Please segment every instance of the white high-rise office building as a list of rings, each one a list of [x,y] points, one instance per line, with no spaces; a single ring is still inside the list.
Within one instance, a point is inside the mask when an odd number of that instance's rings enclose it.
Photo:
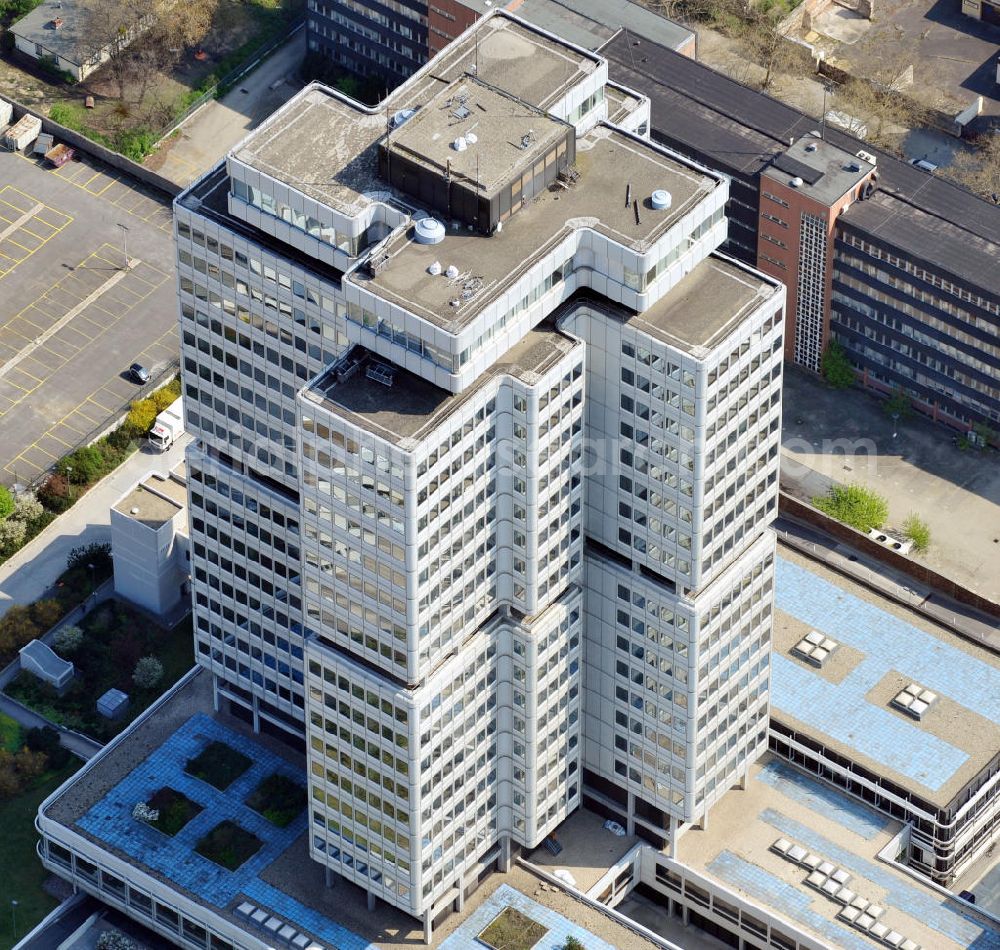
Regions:
[[[535,847],[584,800],[663,848],[741,778],[766,745],[773,544],[768,525],[777,510],[783,289],[778,282],[714,253],[726,236],[727,180],[647,141],[648,100],[609,83],[603,59],[496,11],[374,108],[368,109],[322,86],[307,87],[176,201],[183,374],[188,427],[198,439],[187,456],[197,660],[213,673],[217,699],[245,709],[254,721],[304,735],[308,751],[312,859],[430,925],[486,868],[508,864],[513,849]]]

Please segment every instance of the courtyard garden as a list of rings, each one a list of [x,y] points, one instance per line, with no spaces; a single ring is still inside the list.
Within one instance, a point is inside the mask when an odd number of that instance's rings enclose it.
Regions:
[[[222,741],[213,741],[208,744],[203,751],[186,763],[185,773],[206,782],[222,792],[241,775],[251,767],[253,761]]]
[[[177,790],[165,786],[156,791],[145,805],[157,813],[157,818],[147,822],[154,828],[164,834],[172,837],[178,833],[185,825],[202,811],[202,807]]]
[[[6,689],[8,695],[54,722],[104,742],[116,735],[194,665],[192,626],[189,617],[169,630],[159,626],[147,616],[123,601],[109,600],[92,609],[67,636],[57,637],[54,650],[75,665],[75,675],[66,692],[60,696],[54,688],[23,671]],[[96,700],[112,687],[129,694],[130,702],[127,712],[118,719],[109,720],[97,714]]]
[[[200,840],[195,847],[196,852],[230,871],[234,871],[255,854],[262,846],[261,840],[232,821],[226,820],[217,825]]]
[[[245,804],[279,828],[287,827],[304,809],[307,801],[306,792],[302,785],[279,773],[272,773],[260,783],[246,799]]]
[[[547,928],[515,908],[507,906],[478,936],[478,940],[493,950],[531,950],[548,932]]]

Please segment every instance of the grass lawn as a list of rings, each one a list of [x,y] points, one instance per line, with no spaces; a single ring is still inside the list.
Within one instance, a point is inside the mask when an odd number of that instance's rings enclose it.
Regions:
[[[17,752],[21,748],[22,740],[22,733],[20,725],[17,721],[0,711],[0,747],[10,752]]]
[[[213,741],[197,756],[189,760],[185,766],[185,772],[208,783],[221,791],[225,789],[249,768],[253,764],[249,758],[222,741]]]
[[[192,628],[190,617],[168,632],[123,602],[110,600],[89,613],[79,625],[85,634],[82,646],[69,657],[76,667],[76,675],[65,695],[59,697],[55,690],[28,673],[22,671],[6,690],[8,694],[56,723],[61,724],[105,742],[117,734],[194,665]],[[131,702],[127,714],[113,723],[104,719],[96,713],[96,700],[112,686],[129,694]],[[148,655],[155,655],[164,666],[164,678],[152,689],[138,690],[132,682],[132,674],[138,659]]]
[[[5,913],[0,914],[0,950],[7,950],[17,942],[13,937],[9,900],[18,900],[16,923],[18,938],[22,937],[56,906],[56,901],[42,890],[42,884],[48,874],[44,869],[35,851],[37,836],[33,823],[39,804],[81,765],[74,758],[67,768],[41,776],[33,787],[15,798],[0,803],[0,893],[3,899]]]
[[[233,822],[227,820],[220,823],[199,841],[195,848],[196,852],[230,870],[235,870],[258,851],[263,844],[258,838]]]
[[[155,792],[147,803],[149,807],[158,810],[159,814],[158,820],[149,824],[167,836],[174,836],[191,820],[203,810],[201,806],[187,798],[184,794],[169,787],[164,787]]]
[[[548,932],[546,927],[512,907],[507,907],[478,935],[478,939],[495,950],[531,950]]]
[[[306,792],[302,785],[278,773],[273,773],[263,780],[247,798],[245,803],[278,827],[286,827],[300,814],[305,807],[307,799]]]

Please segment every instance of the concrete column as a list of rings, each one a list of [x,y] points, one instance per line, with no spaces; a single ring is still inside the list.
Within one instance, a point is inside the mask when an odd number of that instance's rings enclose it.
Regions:
[[[689,923],[689,909],[687,905],[682,905],[682,922],[686,927]]]
[[[214,673],[212,677],[213,697],[213,709],[217,714],[220,710],[220,697],[218,687],[218,677]]]
[[[252,699],[253,728],[254,734],[259,734],[260,730],[259,702],[258,698],[255,694]]]
[[[505,835],[501,838],[500,845],[500,853],[498,861],[498,869],[501,873],[505,873],[509,872],[512,863],[511,852],[511,844],[509,835]]]
[[[461,876],[457,881],[456,884],[458,892],[454,902],[454,911],[457,913],[461,913],[464,906],[464,888]]]
[[[634,819],[635,813],[635,796],[630,790],[627,794],[626,834],[630,836],[635,835],[635,823]]]
[[[331,888],[333,885],[333,874],[331,869],[329,865],[325,865],[324,868],[325,880],[325,884],[327,888]]]
[[[432,941],[433,937],[433,927],[432,912],[430,908],[424,912],[424,942],[429,945]]]
[[[677,841],[680,822],[673,816],[668,816],[668,821],[669,825],[668,830],[669,837],[668,850],[668,855],[672,860],[677,860]]]
[[[747,780],[747,773],[743,773],[736,784],[735,787],[737,790],[744,791],[746,790]]]
[[[708,811],[707,807],[699,823],[699,828],[703,831],[708,831]]]
[[[367,893],[367,908],[370,913],[375,911],[377,900],[376,896],[373,892],[369,891]]]

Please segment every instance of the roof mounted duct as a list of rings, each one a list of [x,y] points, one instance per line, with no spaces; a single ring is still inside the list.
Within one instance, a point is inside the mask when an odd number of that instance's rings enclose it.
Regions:
[[[664,189],[657,189],[652,192],[651,199],[651,205],[654,210],[665,210],[670,208],[672,204],[672,196],[670,192]]]
[[[391,123],[393,128],[398,128],[415,115],[416,109],[404,109],[398,110],[392,117]]]
[[[445,234],[445,229],[443,224],[439,221],[431,217],[425,217],[416,222],[414,226],[414,238],[416,242],[420,244],[431,245],[440,243],[444,240]]]

